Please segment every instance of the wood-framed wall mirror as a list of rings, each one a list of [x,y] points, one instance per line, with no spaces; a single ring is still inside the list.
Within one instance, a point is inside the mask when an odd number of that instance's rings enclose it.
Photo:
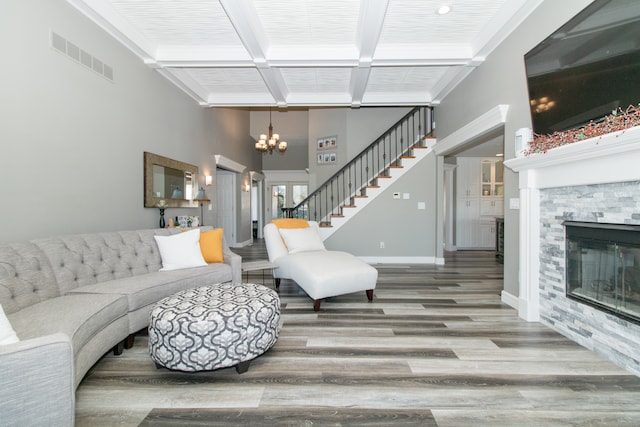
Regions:
[[[166,208],[175,207],[197,207],[197,203],[193,201],[198,188],[198,167],[193,165],[144,151],[144,207],[158,207],[159,202],[163,200]]]

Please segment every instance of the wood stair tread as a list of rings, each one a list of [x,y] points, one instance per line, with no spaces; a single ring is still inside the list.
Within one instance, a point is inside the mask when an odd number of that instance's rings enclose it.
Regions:
[[[393,168],[397,169],[400,168],[404,168],[404,166],[400,165],[391,165],[393,166],[389,166],[389,168]]]

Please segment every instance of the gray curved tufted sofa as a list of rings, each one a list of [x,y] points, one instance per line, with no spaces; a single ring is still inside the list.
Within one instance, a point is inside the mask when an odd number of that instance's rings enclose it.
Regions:
[[[21,342],[0,347],[0,411],[3,425],[73,425],[74,415],[75,389],[89,369],[106,353],[114,348],[118,354],[127,339],[130,345],[134,333],[148,326],[150,309],[155,302],[180,290],[217,283],[241,281],[241,257],[231,252],[224,242],[224,262],[201,267],[159,272],[162,263],[154,235],[168,235],[180,231],[173,229],[150,229],[53,237],[24,242],[0,244],[0,303]]]

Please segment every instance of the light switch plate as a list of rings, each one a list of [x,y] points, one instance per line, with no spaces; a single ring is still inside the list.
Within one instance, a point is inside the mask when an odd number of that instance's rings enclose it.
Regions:
[[[509,201],[509,208],[515,210],[520,209],[520,199],[518,198],[510,198]]]

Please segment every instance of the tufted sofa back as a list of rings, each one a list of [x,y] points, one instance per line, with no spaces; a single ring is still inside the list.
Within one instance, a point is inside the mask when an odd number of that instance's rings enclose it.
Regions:
[[[21,242],[0,245],[0,303],[4,311],[8,314],[16,312],[23,308],[60,295],[59,290],[56,285],[55,276],[48,259],[38,246],[30,242]]]
[[[181,229],[147,229],[138,230],[59,236],[34,240],[27,242],[0,244],[0,302],[5,313],[9,314],[44,300],[65,294],[70,290],[86,285],[158,271],[162,266],[161,259],[154,235],[169,235],[181,232]],[[204,232],[212,227],[201,227]]]
[[[160,254],[153,235],[167,235],[171,233],[168,229],[126,231],[60,236],[32,241],[44,251],[48,258],[55,275],[58,287],[62,294],[78,287],[157,271],[162,267]]]

